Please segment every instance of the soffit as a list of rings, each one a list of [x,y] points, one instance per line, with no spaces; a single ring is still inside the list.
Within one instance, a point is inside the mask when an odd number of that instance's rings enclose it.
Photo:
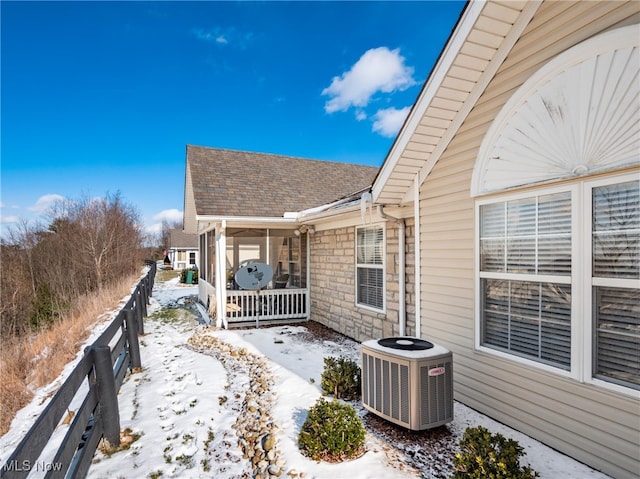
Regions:
[[[373,186],[373,202],[384,204],[403,204],[413,200],[412,195],[415,180],[422,182],[450,141],[461,124],[539,6],[541,2],[500,2],[491,1],[469,3],[448,43],[445,47],[438,62],[426,82],[421,93],[397,138]]]

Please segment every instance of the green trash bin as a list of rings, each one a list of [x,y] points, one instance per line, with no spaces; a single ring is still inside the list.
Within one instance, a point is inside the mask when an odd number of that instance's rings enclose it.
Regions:
[[[185,283],[188,284],[192,284],[193,282],[193,272],[192,270],[188,270],[186,274],[186,279]]]

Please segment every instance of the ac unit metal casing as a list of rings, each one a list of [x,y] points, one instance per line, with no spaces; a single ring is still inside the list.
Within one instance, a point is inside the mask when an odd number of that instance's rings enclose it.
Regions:
[[[364,407],[372,413],[411,430],[422,430],[437,427],[453,420],[453,366],[452,353],[442,346],[418,338],[406,337],[367,341],[361,344],[362,364],[362,402]],[[389,344],[428,343],[428,349],[398,349],[380,344]]]

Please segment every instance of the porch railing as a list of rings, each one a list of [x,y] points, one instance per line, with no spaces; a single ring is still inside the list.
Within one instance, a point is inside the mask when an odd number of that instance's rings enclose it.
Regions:
[[[227,290],[227,312],[226,317],[229,324],[253,321],[268,322],[297,319],[304,320],[309,319],[308,296],[308,289],[300,289],[289,288],[285,289],[268,289],[259,291],[235,290]]]

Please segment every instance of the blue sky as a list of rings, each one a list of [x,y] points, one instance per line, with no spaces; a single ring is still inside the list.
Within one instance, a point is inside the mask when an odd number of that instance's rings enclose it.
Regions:
[[[1,2],[1,105],[0,210],[2,231],[19,219],[40,219],[51,201],[118,194],[138,211],[148,231],[157,229],[162,220],[181,220],[186,144],[210,146],[381,166],[403,120],[419,93],[464,7],[464,2],[443,1],[376,2]]]

